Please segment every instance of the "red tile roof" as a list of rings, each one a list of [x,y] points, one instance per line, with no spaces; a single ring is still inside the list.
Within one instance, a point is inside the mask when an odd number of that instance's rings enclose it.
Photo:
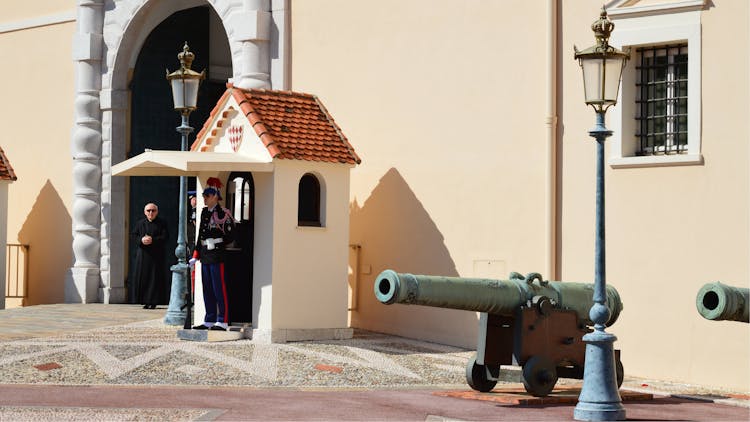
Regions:
[[[357,164],[361,161],[351,145],[320,100],[313,95],[288,91],[264,90],[242,90],[227,83],[227,90],[219,100],[199,133],[191,149],[197,148],[203,136],[207,134],[226,100],[229,95],[233,96],[239,105],[241,110],[273,158]]]
[[[12,167],[3,150],[0,147],[0,180],[9,181],[13,181],[17,180],[17,178]]]

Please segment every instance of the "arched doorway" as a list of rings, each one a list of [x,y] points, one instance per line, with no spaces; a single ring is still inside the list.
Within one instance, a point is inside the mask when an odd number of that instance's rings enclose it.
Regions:
[[[231,63],[229,44],[220,19],[210,6],[202,6],[176,12],[157,25],[146,39],[141,49],[128,86],[131,94],[130,137],[126,158],[134,157],[147,149],[162,150],[180,150],[180,136],[175,129],[180,123],[180,117],[173,109],[170,87],[165,78],[165,67],[173,70],[179,66],[177,56],[186,40],[196,57],[192,67],[197,70],[207,69],[207,79],[202,83],[199,93],[197,110],[190,115],[190,125],[198,131],[209,116],[210,112],[225,89],[226,72],[213,72],[211,62]],[[159,207],[161,217],[166,220],[170,233],[167,245],[167,261],[164,271],[170,281],[169,267],[177,261],[174,255],[177,237],[179,177],[130,177],[129,181],[127,214],[128,232],[143,216],[143,205],[154,201]],[[132,265],[136,246],[130,242],[127,251],[127,262]],[[195,178],[189,178],[188,189],[195,190]],[[188,143],[193,142],[193,133]],[[226,55],[220,59],[216,55]]]

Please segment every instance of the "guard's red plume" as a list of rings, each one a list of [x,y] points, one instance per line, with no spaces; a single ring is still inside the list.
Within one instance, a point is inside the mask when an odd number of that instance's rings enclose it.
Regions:
[[[219,179],[215,177],[210,177],[207,181],[207,186],[213,187],[218,190],[223,186],[223,185]]]

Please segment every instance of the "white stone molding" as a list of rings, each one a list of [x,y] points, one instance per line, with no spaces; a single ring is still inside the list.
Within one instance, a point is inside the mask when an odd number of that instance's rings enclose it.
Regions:
[[[72,22],[76,20],[76,9],[70,9],[72,10],[54,14],[41,16],[28,19],[0,24],[0,34],[22,30]]]
[[[73,162],[73,213],[72,218],[74,263],[65,285],[65,301],[87,303],[97,301],[100,282],[100,213],[102,130],[99,94],[101,87],[102,35],[104,11],[104,0],[78,0],[77,30],[73,38],[73,59],[76,63],[76,91],[74,103],[74,111],[75,121],[71,137],[71,150]]]
[[[270,64],[271,16],[270,0],[244,0],[242,9],[236,10],[226,16],[222,16],[222,20],[226,25],[231,43],[240,45],[240,54],[235,56],[233,47],[234,79],[234,85],[242,89],[265,88],[270,88]]]
[[[291,90],[290,71],[290,57],[291,50],[290,46],[291,38],[290,34],[291,26],[290,0],[272,0],[271,8],[272,24],[272,29],[270,49],[270,55],[271,85],[273,89],[284,90]]]
[[[78,28],[73,41],[73,58],[76,62],[75,122],[72,135],[73,175],[73,238],[74,264],[66,281],[65,296],[67,302],[90,302],[98,300],[107,303],[124,302],[124,283],[126,179],[111,176],[111,165],[126,159],[129,74],[135,66],[141,47],[153,29],[172,14],[180,10],[206,5],[213,7],[223,23],[229,42],[232,60],[231,81],[244,88],[267,88],[288,89],[289,17],[289,0],[182,0],[178,2],[151,0],[79,0],[77,10]]]
[[[634,137],[637,128],[634,117],[636,113],[636,86],[637,72],[635,63],[628,64],[623,71],[618,103],[610,114],[610,126],[614,132],[610,140],[610,151],[608,163],[612,168],[699,165],[704,162],[701,154],[702,118],[701,114],[702,102],[702,78],[701,74],[702,62],[701,10],[676,13],[662,13],[644,16],[620,18],[614,20],[616,27],[610,39],[610,44],[618,48],[635,50],[638,46],[659,45],[681,42],[687,42],[688,54],[688,137],[687,154],[635,156],[636,144]]]
[[[112,122],[116,121],[124,124],[127,120],[128,92],[124,90],[117,90],[105,89],[100,92],[100,100],[102,112],[102,182],[101,203],[102,211],[101,234],[101,262],[100,266],[103,285],[99,292],[99,300],[104,303],[122,303],[126,301],[125,288],[125,266],[122,258],[124,250],[116,247],[113,260],[112,245],[112,239],[125,239],[127,231],[123,224],[112,225],[112,221],[125,222],[125,208],[119,203],[113,206],[112,201],[113,194],[124,198],[126,191],[126,180],[121,177],[111,177],[112,155],[121,156],[126,155],[124,143],[112,143],[112,132],[126,129],[113,127]]]
[[[162,2],[155,0],[106,0],[107,4],[104,25],[104,38],[106,57],[103,66],[102,88],[127,89],[127,72],[134,67],[141,48],[147,37],[155,27],[174,12],[207,4],[213,7],[223,24],[229,41],[232,59],[232,82],[237,86],[245,88],[253,87],[260,88],[288,89],[288,31],[289,7],[288,0],[274,0],[272,10],[271,0],[182,0],[178,2]],[[273,80],[270,73],[272,57],[276,71]]]
[[[629,0],[614,0],[605,5],[607,11],[610,17],[614,18],[629,17],[634,17],[664,13],[682,12],[700,10],[706,6],[707,0],[675,0],[652,3],[647,3],[641,6],[639,2],[633,3]]]

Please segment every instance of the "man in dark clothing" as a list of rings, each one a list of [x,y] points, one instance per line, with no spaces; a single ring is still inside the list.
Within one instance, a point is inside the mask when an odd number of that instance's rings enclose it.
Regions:
[[[196,207],[197,201],[194,190],[189,196],[190,210],[188,216],[187,234],[188,236],[187,240],[188,250],[193,250],[195,246],[196,223],[197,213]]]
[[[158,207],[152,203],[148,203],[144,208],[145,219],[138,222],[131,233],[131,241],[138,245],[134,266],[131,278],[134,298],[136,303],[144,304],[143,309],[155,309],[156,305],[165,303],[166,288],[165,244],[168,236],[167,224],[158,215]]]
[[[224,278],[224,258],[226,245],[233,241],[234,227],[234,221],[228,209],[222,207],[218,202],[221,198],[220,190],[221,184],[217,178],[209,178],[207,187],[203,192],[204,201],[206,206],[201,210],[198,234],[192,258],[190,262],[191,266],[200,259],[204,302],[206,313],[203,324],[193,327],[195,329],[228,330],[229,316],[227,290]]]

